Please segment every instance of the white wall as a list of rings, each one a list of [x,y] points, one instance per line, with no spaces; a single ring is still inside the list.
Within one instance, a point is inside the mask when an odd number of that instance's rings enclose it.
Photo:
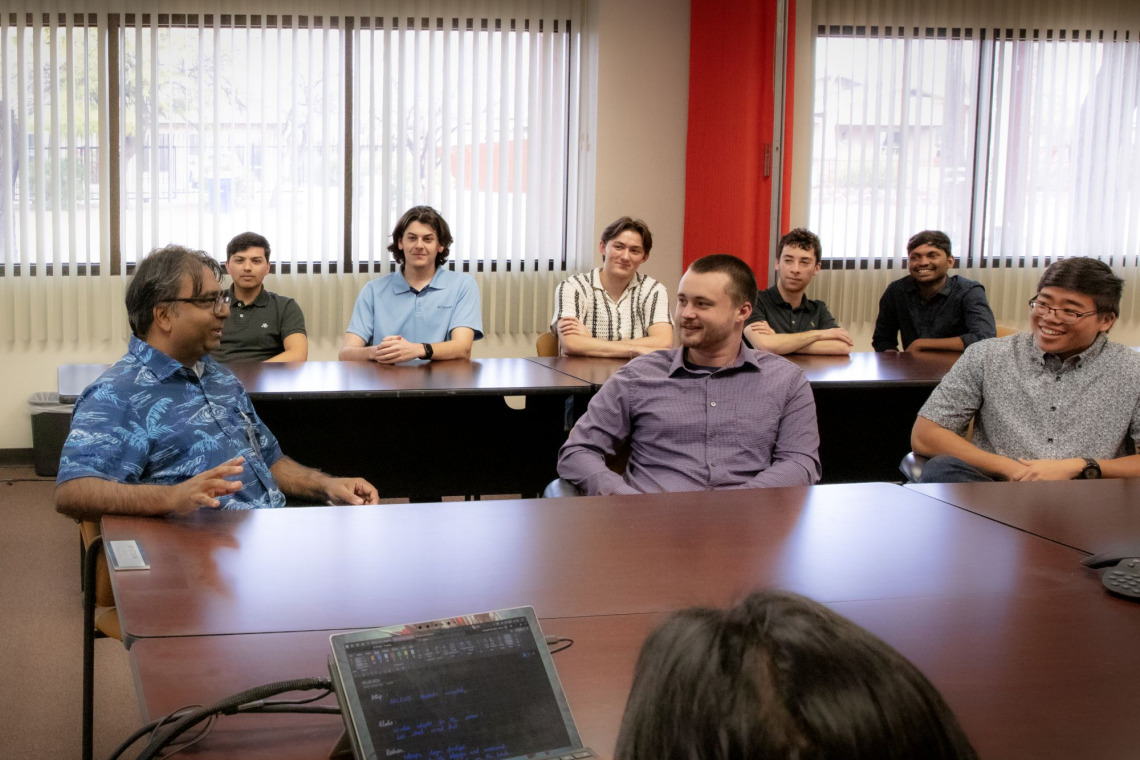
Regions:
[[[644,218],[654,232],[655,246],[644,269],[673,292],[680,275],[684,204],[684,173],[688,78],[689,0],[658,0],[647,13],[647,4],[633,0],[589,0],[587,32],[597,80],[596,130],[585,135],[586,150],[593,152],[596,192],[593,199],[594,241],[606,223],[626,213]],[[33,392],[57,389],[56,368],[62,363],[113,362],[126,350],[124,342],[110,341],[87,345],[14,341],[0,344],[0,449],[31,448],[31,429],[26,400]],[[475,357],[534,355],[534,335],[510,338],[492,337],[476,343]],[[335,360],[343,327],[311,336],[311,360]]]

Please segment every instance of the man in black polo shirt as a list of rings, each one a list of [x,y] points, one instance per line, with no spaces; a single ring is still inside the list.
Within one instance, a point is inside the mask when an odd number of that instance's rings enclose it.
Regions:
[[[265,237],[253,232],[245,232],[236,236],[227,246],[226,270],[232,278],[230,311],[224,325],[219,349],[212,352],[214,359],[221,362],[247,361],[291,362],[307,360],[307,341],[303,313],[295,301],[264,289],[262,283],[269,270],[270,245]]]
[[[897,351],[900,335],[903,351],[933,350],[961,352],[977,341],[997,336],[995,320],[981,283],[962,276],[947,274],[955,263],[949,237],[941,231],[927,229],[912,236],[907,244],[909,274],[889,284],[882,295],[871,344],[875,351]]]
[[[854,344],[847,331],[839,327],[823,301],[808,299],[803,295],[812,278],[820,271],[822,254],[819,237],[807,230],[798,227],[784,235],[779,242],[776,266],[777,284],[757,294],[751,315],[744,332],[744,337],[753,347],[781,355],[793,353],[816,354],[849,354]]]

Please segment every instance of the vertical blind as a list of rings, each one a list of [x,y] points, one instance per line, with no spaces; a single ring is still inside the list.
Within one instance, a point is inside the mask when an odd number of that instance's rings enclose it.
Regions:
[[[858,2],[823,0],[813,5],[815,76],[810,223],[820,233],[832,268],[868,272],[861,276],[825,277],[826,287],[837,302],[854,304],[848,316],[857,321],[873,317],[878,292],[906,266],[905,240],[920,229],[942,229],[950,235],[962,273],[984,282],[999,317],[1017,318],[1040,270],[1061,256],[1101,257],[1134,285],[1140,257],[1140,178],[1132,168],[1140,164],[1140,5],[1111,2],[1077,4],[1048,2],[966,3],[954,7],[928,2]],[[1135,313],[1137,287],[1126,288],[1125,318]]]
[[[301,298],[315,328],[341,332],[363,282],[395,268],[387,248],[394,223],[410,205],[432,204],[448,219],[456,239],[449,265],[475,274],[482,288],[487,333],[540,331],[548,318],[549,292],[559,272],[576,265],[576,193],[581,3],[574,0],[454,2],[241,3],[58,2],[0,11],[0,168],[6,181],[0,184],[0,340],[109,337],[126,331],[120,301],[133,264],[150,249],[173,242],[206,250],[222,260],[227,240],[246,229],[264,233],[272,243],[273,287]]]

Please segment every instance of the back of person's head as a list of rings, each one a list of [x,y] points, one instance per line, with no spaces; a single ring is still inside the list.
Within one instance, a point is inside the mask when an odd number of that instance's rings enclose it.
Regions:
[[[722,272],[728,275],[730,281],[728,291],[734,305],[740,305],[746,301],[750,302],[754,299],[757,292],[756,278],[750,267],[743,260],[728,254],[712,254],[697,259],[690,264],[689,271],[701,274],[715,272]]]
[[[392,233],[392,242],[387,249],[393,254],[397,262],[402,266],[405,260],[404,252],[400,249],[399,244],[409,225],[414,221],[431,227],[435,233],[437,241],[442,248],[436,258],[436,267],[442,266],[448,257],[453,239],[449,226],[442,216],[434,208],[424,205],[413,207],[407,210],[398,222]]]
[[[924,230],[912,236],[908,241],[906,249],[908,254],[918,247],[925,245],[929,245],[942,251],[949,257],[953,257],[950,238],[943,232],[935,230]]]
[[[614,756],[616,760],[972,760],[977,756],[944,700],[917,668],[882,640],[816,602],[788,592],[761,591],[728,610],[696,608],[674,614],[647,638],[639,657]]]
[[[1037,286],[1038,294],[1044,287],[1056,287],[1080,293],[1091,297],[1098,311],[1102,313],[1111,313],[1119,317],[1119,309],[1123,288],[1123,280],[1115,275],[1108,265],[1096,259],[1085,257],[1075,257],[1060,260],[1049,266],[1042,275]]]
[[[153,322],[154,308],[163,303],[179,297],[184,277],[189,277],[193,287],[191,297],[201,295],[203,285],[203,268],[209,270],[221,282],[223,271],[220,264],[203,251],[172,244],[152,251],[139,262],[126,293],[126,309],[133,334],[144,340]]]
[[[822,260],[822,249],[820,240],[818,236],[805,228],[794,228],[781,237],[778,243],[776,251],[777,258],[781,255],[785,246],[790,246],[804,250],[813,251],[816,263],[820,264]]]
[[[258,247],[263,248],[266,261],[270,261],[271,249],[268,240],[263,236],[257,233],[251,232],[243,232],[234,237],[227,245],[226,256],[227,261],[236,254],[251,248]]]
[[[601,242],[604,246],[627,230],[631,230],[639,234],[642,239],[642,246],[646,255],[651,252],[653,242],[652,235],[648,226],[643,220],[624,215],[607,226],[601,233]]]

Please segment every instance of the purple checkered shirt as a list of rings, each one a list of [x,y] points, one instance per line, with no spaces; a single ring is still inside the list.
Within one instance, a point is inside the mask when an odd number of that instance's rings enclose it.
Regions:
[[[712,371],[685,367],[682,349],[656,351],[632,360],[609,379],[593,399],[560,451],[557,473],[587,494],[624,494],[807,485],[817,482],[821,473],[815,403],[812,391],[801,369],[780,356],[743,347],[732,365]],[[630,454],[624,477],[607,469],[604,459],[628,439]]]

